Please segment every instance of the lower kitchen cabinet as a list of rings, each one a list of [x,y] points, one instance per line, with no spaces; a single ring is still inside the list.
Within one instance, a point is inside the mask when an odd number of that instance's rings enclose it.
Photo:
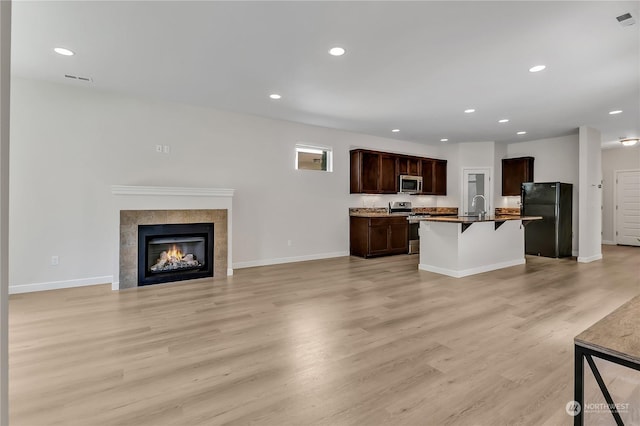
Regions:
[[[367,258],[369,257],[408,253],[408,223],[406,217],[362,217],[350,216],[350,254]]]

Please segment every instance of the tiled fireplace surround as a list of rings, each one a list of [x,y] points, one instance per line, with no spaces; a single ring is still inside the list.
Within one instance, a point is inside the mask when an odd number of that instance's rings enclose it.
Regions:
[[[119,278],[111,287],[115,290],[138,287],[138,225],[201,223],[214,223],[214,277],[232,275],[231,262],[231,210],[233,190],[225,189],[113,186],[111,191],[114,195],[119,227],[117,247],[117,270],[114,276]]]
[[[138,287],[138,225],[178,224],[195,223],[214,223],[214,276],[226,275],[227,267],[227,210],[217,209],[209,210],[120,210],[120,254],[119,289]]]

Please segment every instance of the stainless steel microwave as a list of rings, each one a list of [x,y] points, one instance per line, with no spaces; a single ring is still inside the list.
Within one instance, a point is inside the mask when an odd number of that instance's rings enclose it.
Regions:
[[[421,193],[423,189],[423,178],[420,176],[404,175],[400,175],[399,180],[399,193],[405,193],[412,194]]]

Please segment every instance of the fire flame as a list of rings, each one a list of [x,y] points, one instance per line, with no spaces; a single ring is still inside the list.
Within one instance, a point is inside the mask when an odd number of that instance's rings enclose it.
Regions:
[[[179,260],[183,259],[184,255],[182,251],[174,244],[171,249],[167,250],[167,257],[170,259],[175,259]]]

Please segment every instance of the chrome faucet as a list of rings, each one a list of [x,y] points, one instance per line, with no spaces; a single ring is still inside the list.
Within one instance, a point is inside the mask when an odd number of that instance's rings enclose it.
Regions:
[[[473,197],[471,206],[474,207],[475,207],[476,203],[476,199],[479,197],[483,199],[484,202],[483,207],[487,208],[486,207],[486,199],[483,195],[479,194]],[[479,213],[479,217],[481,218],[485,216],[487,212],[484,210],[480,212]]]

